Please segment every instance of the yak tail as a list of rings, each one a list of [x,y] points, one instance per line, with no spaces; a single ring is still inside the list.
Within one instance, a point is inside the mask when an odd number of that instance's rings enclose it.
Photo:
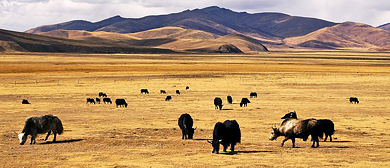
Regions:
[[[55,119],[56,123],[56,130],[58,134],[62,134],[63,132],[63,126],[61,120],[58,118]]]

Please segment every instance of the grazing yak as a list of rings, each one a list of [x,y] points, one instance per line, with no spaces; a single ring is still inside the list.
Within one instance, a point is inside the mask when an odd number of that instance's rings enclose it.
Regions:
[[[103,98],[103,103],[105,104],[109,104],[107,103],[112,104],[112,100],[109,98]]]
[[[101,99],[96,97],[95,100],[96,98],[96,103],[100,104],[101,100]]]
[[[27,101],[29,100],[23,99],[22,102],[22,104],[31,104]]]
[[[148,89],[141,89],[141,94],[149,94],[149,93]]]
[[[169,101],[173,98],[169,95],[167,97],[166,95],[165,101]]]
[[[193,139],[193,135],[196,128],[192,128],[193,124],[193,120],[191,116],[189,114],[185,113],[180,116],[178,120],[178,124],[180,128],[182,131],[182,139]]]
[[[354,103],[357,104],[355,103],[359,104],[358,98],[356,97],[351,97],[349,98],[350,102],[350,103]]]
[[[242,98],[241,102],[240,103],[240,107],[244,107],[242,106],[247,107],[247,103],[250,103],[249,99],[245,98]]]
[[[212,144],[213,149],[212,153],[214,153],[218,154],[219,152],[219,147],[221,143],[223,146],[223,150],[225,153],[227,148],[230,144],[231,146],[231,152],[234,152],[234,147],[236,144],[241,142],[241,133],[239,125],[236,120],[227,120],[223,122],[224,123],[218,122],[216,123],[213,132],[213,140],[208,142]]]
[[[180,91],[178,90],[176,90],[176,94],[180,95]]]
[[[335,130],[334,129],[334,124],[331,120],[327,119],[319,119],[317,120],[320,124],[323,132],[322,135],[325,134],[325,138],[324,141],[326,141],[329,136],[330,140],[331,142],[332,140],[332,135],[333,135]],[[294,112],[290,112],[286,114],[285,115],[285,116],[280,119],[285,119],[291,118],[298,119],[297,116],[297,115],[295,111]],[[283,120],[285,121],[287,120]]]
[[[222,105],[223,107],[222,103],[222,99],[220,97],[216,97],[214,100],[215,109],[218,109],[219,107],[219,110],[222,110]]]
[[[56,141],[56,135],[58,134],[62,134],[63,132],[63,128],[62,123],[58,117],[53,115],[43,115],[45,116],[37,117],[31,117],[27,119],[26,118],[25,125],[22,132],[18,136],[20,141],[20,145],[23,145],[27,140],[28,135],[31,135],[30,145],[35,144],[35,139],[38,133],[39,134],[43,134],[48,133],[45,139],[45,141],[46,141],[51,133],[53,133],[54,135],[53,143],[54,142]]]
[[[311,147],[317,147],[319,146],[319,139],[317,138],[321,137],[322,139],[322,128],[320,123],[315,119],[310,119],[302,120],[291,118],[289,118],[282,122],[282,123],[279,128],[276,128],[272,127],[273,130],[270,135],[269,140],[274,140],[280,136],[284,136],[285,138],[282,143],[281,146],[283,147],[284,143],[289,139],[293,140],[292,141],[292,146],[294,149],[295,145],[295,138],[301,138],[305,141],[307,140],[309,135],[311,135],[313,143]],[[316,146],[315,145],[316,142]]]
[[[233,103],[232,97],[229,95],[228,94],[227,99],[228,103],[231,104]]]
[[[251,92],[250,94],[250,98],[257,98],[257,93],[255,92]]]
[[[95,104],[95,100],[92,98],[88,98],[85,100],[87,100],[86,104],[90,103],[91,105],[92,103]]]
[[[184,89],[188,90],[189,88],[189,86],[185,86],[187,87]]]
[[[128,105],[124,99],[116,99],[115,104],[116,102],[116,106],[118,109],[118,105],[120,107],[125,107],[126,109]]]
[[[166,94],[166,91],[164,90],[160,90],[160,94]]]
[[[101,92],[99,92],[99,97],[107,97],[107,95],[105,93]]]

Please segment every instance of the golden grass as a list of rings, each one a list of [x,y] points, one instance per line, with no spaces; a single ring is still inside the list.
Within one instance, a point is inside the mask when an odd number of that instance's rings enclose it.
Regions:
[[[390,53],[368,53],[320,52],[283,52],[258,55],[109,55],[9,53],[0,55],[0,106],[1,112],[0,129],[0,144],[1,156],[0,161],[4,167],[201,167],[220,166],[243,167],[390,167],[389,111]],[[297,148],[291,148],[291,141],[286,142],[285,147],[280,147],[282,137],[275,141],[268,141],[272,123],[282,123],[280,117],[292,110],[297,111],[299,118],[328,118],[335,122],[334,142],[320,142],[320,147],[316,149],[310,148],[311,143],[298,139],[296,143]],[[39,136],[35,145],[19,145],[17,137],[12,131],[20,132],[27,117],[54,113],[62,120],[65,130],[64,134],[57,137],[61,143],[47,144],[43,141],[44,135]],[[227,119],[236,119],[240,125],[242,133],[242,142],[236,146],[237,154],[211,154],[212,148],[204,139],[211,139],[214,123]],[[177,125],[177,119],[183,113],[188,113],[194,118],[194,125],[198,127],[194,136],[195,140],[181,140],[181,132]],[[110,104],[87,105],[85,99],[89,97],[95,98],[100,91],[106,92],[112,99],[125,98],[129,104],[128,108],[117,108]],[[256,91],[259,95],[257,99],[252,99],[247,108],[242,108],[237,104],[242,97],[249,97],[250,91]],[[223,98],[225,111],[214,110],[213,99],[217,96]],[[159,95],[160,88],[165,90],[174,98],[169,102],[164,101],[165,95]],[[360,104],[350,104],[347,98],[354,95],[359,98]],[[140,88],[148,88],[151,93],[147,95],[139,94]],[[230,105],[226,103],[226,95],[231,95],[235,104]],[[31,105],[21,105],[21,99],[29,99]],[[173,93],[177,89],[183,93],[178,96]],[[190,90],[183,89],[188,85]]]

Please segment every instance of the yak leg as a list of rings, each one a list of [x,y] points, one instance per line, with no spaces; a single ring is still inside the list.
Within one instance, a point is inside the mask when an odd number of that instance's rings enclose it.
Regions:
[[[295,148],[295,138],[290,139],[292,140],[292,148]]]
[[[46,142],[51,133],[51,130],[50,130],[47,135],[45,139],[44,139]]]
[[[329,135],[330,139],[330,142],[332,142],[332,135]]]
[[[328,136],[328,134],[325,134],[325,137],[324,142],[327,140]]]
[[[53,132],[54,135],[53,142],[56,142],[56,136],[57,132]]]
[[[223,152],[227,152],[227,149],[228,145],[223,145]]]
[[[281,147],[283,147],[285,142],[290,138],[288,138],[286,137],[282,142]]]
[[[313,142],[313,143],[311,147],[314,148],[319,146],[319,141],[318,136],[314,136],[314,138],[312,134]],[[315,144],[315,143],[317,143],[316,147]]]
[[[235,144],[231,144],[231,152],[234,152],[234,148]]]
[[[35,144],[36,143],[35,139],[35,135],[31,135],[30,145]]]

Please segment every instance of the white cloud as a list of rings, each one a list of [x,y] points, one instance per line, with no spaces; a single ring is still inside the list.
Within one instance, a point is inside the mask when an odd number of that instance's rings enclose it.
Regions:
[[[376,26],[390,22],[390,1],[386,0],[0,0],[0,28],[19,31],[24,31],[28,29],[42,25],[53,24],[73,20],[82,20],[97,21],[117,15],[129,18],[136,18],[150,15],[165,14],[182,11],[188,9],[202,8],[210,6],[219,6],[241,12],[245,11],[250,13],[271,12],[277,12],[284,13],[296,16],[313,17],[327,20],[337,22],[351,21],[364,23]]]

